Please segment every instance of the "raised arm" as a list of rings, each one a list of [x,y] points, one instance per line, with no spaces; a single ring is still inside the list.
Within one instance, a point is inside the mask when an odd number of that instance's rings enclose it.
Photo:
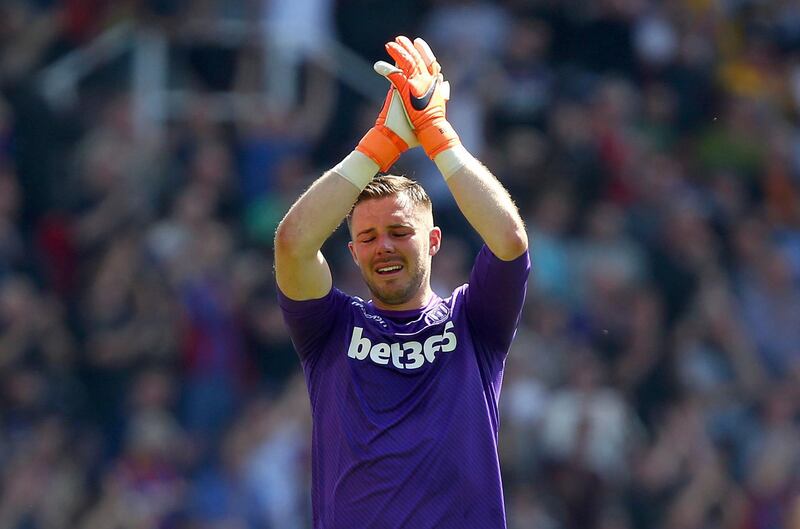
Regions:
[[[320,250],[323,244],[345,218],[361,191],[379,170],[386,171],[408,147],[418,144],[402,110],[402,105],[395,90],[390,88],[375,125],[362,139],[354,151],[335,167],[324,174],[309,187],[292,206],[280,223],[276,231],[274,248],[276,281],[281,292],[292,300],[319,299],[330,291],[332,284],[330,269]]]
[[[327,172],[314,182],[308,190],[295,202],[277,228],[274,247],[276,280],[281,292],[289,298],[297,300],[316,299],[325,296],[331,289],[332,279],[329,267],[320,249],[325,241],[338,226],[349,211],[349,205],[353,203],[358,195],[359,189],[335,170]],[[373,163],[376,173],[378,166]]]
[[[446,119],[445,112],[446,102],[449,98],[449,83],[444,81],[439,64],[426,42],[418,38],[412,43],[408,38],[401,36],[386,45],[386,49],[395,61],[394,66],[382,61],[375,64],[375,69],[390,80],[399,93],[409,120],[421,145],[442,173],[459,208],[493,253],[502,260],[513,260],[527,251],[528,241],[525,229],[517,208],[504,187],[488,170],[463,147],[455,131]]]
[[[459,208],[471,225],[479,234],[491,251],[502,260],[510,261],[522,255],[528,248],[528,240],[525,228],[516,206],[507,191],[485,166],[471,155],[461,144],[438,154],[434,160],[445,178],[448,186]]]

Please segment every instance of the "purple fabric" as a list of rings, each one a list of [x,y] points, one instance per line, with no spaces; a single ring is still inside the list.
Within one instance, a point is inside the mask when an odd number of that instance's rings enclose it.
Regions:
[[[278,294],[284,317],[303,366],[311,402],[314,427],[312,437],[312,500],[314,529],[390,528],[441,529],[498,529],[506,527],[498,453],[498,405],[504,362],[519,321],[530,264],[527,252],[512,262],[502,262],[484,246],[477,257],[468,283],[456,289],[448,299],[434,296],[425,308],[412,311],[382,311],[360,298],[349,296],[335,288],[322,299],[297,302]]]

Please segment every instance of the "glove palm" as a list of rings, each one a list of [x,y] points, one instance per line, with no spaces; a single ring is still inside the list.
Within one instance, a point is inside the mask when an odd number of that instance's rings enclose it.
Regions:
[[[372,129],[370,129],[357,145],[356,150],[361,152],[377,163],[381,171],[387,171],[405,150],[418,146],[419,142],[413,132],[403,109],[403,105],[396,88],[390,87],[388,91],[381,110]]]
[[[395,61],[395,67],[384,61],[377,62],[374,67],[377,72],[387,78],[398,92],[405,112],[420,143],[431,158],[446,149],[460,143],[458,136],[446,119],[446,103],[449,98],[449,83],[444,81],[441,71],[441,67],[426,42],[419,37],[412,43],[407,37],[399,36],[392,42],[386,43],[386,50]]]

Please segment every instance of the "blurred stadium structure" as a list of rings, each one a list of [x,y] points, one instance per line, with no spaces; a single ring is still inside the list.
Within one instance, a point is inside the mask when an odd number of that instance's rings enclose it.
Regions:
[[[385,86],[369,65],[384,56],[382,43],[397,34],[422,35],[435,47],[454,90],[448,114],[464,140],[512,191],[531,231],[533,268],[524,319],[506,367],[501,448],[510,529],[800,529],[800,5],[790,0],[506,0],[498,3],[461,0],[2,0],[0,12],[0,529],[112,528],[293,529],[308,527],[308,399],[276,306],[271,267],[271,238],[276,223],[305,185],[349,151],[373,118]],[[424,154],[408,153],[397,166],[427,187],[446,237],[434,267],[434,287],[442,293],[465,279],[477,244]],[[337,233],[326,248],[340,288],[364,294],[344,247],[345,234]]]

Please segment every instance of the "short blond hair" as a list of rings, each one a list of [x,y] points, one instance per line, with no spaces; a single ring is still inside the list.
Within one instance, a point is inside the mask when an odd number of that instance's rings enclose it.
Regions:
[[[390,175],[380,175],[373,178],[361,192],[357,198],[347,217],[348,228],[350,228],[352,219],[353,212],[356,206],[365,201],[384,198],[403,194],[414,206],[421,206],[428,211],[432,211],[432,203],[430,198],[422,186],[416,181],[404,176]]]

